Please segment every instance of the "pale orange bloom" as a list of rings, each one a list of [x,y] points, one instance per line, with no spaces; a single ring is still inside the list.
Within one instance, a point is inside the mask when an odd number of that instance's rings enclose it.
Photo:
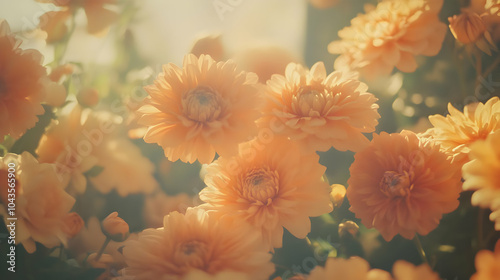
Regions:
[[[261,234],[268,246],[276,248],[282,246],[283,227],[298,238],[305,238],[311,229],[310,217],[320,216],[333,210],[329,197],[330,186],[321,179],[326,167],[319,164],[319,158],[317,154],[313,153],[305,155],[298,151],[299,147],[294,143],[286,139],[276,137],[270,142],[265,138],[261,143],[259,139],[240,145],[240,155],[231,158],[221,157],[213,163],[207,167],[207,173],[204,179],[207,187],[200,192],[200,199],[207,203],[204,207],[215,210],[218,215],[228,215],[251,224],[255,230]]]
[[[476,273],[471,276],[470,280],[497,280],[500,273],[500,239],[496,244],[494,252],[487,250],[482,250],[477,253],[475,259],[475,263]]]
[[[203,54],[210,55],[214,60],[219,61],[224,59],[225,53],[224,49],[220,35],[208,35],[199,38],[195,41],[191,49],[190,53],[191,53],[198,57]]]
[[[439,115],[428,116],[430,121],[434,127],[423,134],[424,137],[429,137],[438,143],[447,154],[454,157],[456,161],[462,164],[468,161],[468,154],[470,150],[469,146],[477,140],[484,139],[491,133],[500,128],[500,102],[498,97],[493,97],[485,103],[474,103],[465,106],[463,114],[449,103],[448,108],[449,113],[446,117]]]
[[[428,264],[425,263],[418,266],[412,264],[402,260],[397,260],[393,266],[393,270],[394,280],[440,280],[439,275],[430,268]]]
[[[307,280],[328,280],[332,279],[351,280],[392,280],[390,273],[379,269],[370,269],[369,263],[365,260],[359,257],[352,257],[348,259],[336,258],[329,258],[324,267],[316,266],[311,272]]]
[[[23,135],[27,129],[31,128],[37,123],[38,119],[37,115],[44,114],[44,109],[41,104],[46,95],[46,80],[48,80],[45,68],[41,65],[43,57],[37,50],[22,50],[18,47],[21,43],[11,33],[7,22],[0,19],[0,66],[0,104],[0,143],[6,134],[16,139]]]
[[[128,266],[122,271],[123,279],[127,277],[133,277],[138,280],[161,279],[193,279],[192,274],[199,270],[203,271],[202,276],[212,276],[229,271],[247,275],[250,279],[265,280],[274,272],[274,265],[270,262],[271,256],[257,234],[250,232],[245,225],[227,218],[220,218],[213,216],[201,209],[189,208],[184,215],[175,211],[164,217],[164,228],[152,229],[147,229],[140,233],[137,241],[126,242],[123,253]],[[214,279],[209,277],[200,279]],[[216,277],[215,279],[228,279]]]
[[[236,54],[234,58],[240,68],[246,71],[252,72],[257,74],[259,78],[259,82],[264,84],[275,74],[284,74],[286,68],[289,63],[300,63],[301,60],[285,49],[278,46],[268,45],[262,45],[264,46],[253,47],[243,50]]]
[[[35,0],[38,2],[52,4],[60,8],[60,10],[47,12],[40,17],[40,23],[39,25],[42,30],[46,31],[48,35],[47,42],[53,42],[62,39],[66,34],[68,30],[66,22],[75,12],[76,9],[83,8],[87,18],[87,31],[91,34],[98,36],[102,36],[107,34],[111,24],[117,20],[118,16],[117,12],[109,9],[109,5],[117,4],[117,0],[85,0],[81,1],[67,0]]]
[[[159,74],[153,85],[144,87],[149,94],[145,101],[145,105],[139,109],[140,118],[138,123],[149,127],[143,139],[148,143],[157,143],[163,147],[166,157],[172,161],[180,160],[184,162],[192,163],[197,160],[201,163],[211,163],[217,153],[222,156],[230,156],[237,153],[238,144],[247,140],[256,134],[255,120],[259,117],[260,94],[255,86],[257,79],[255,74],[236,71],[236,64],[232,61],[222,62],[215,62],[209,55],[202,55],[198,58],[192,54],[185,55],[182,69],[173,64],[168,64],[163,67],[163,73]]]
[[[64,221],[68,213],[75,203],[75,199],[65,192],[62,184],[58,179],[55,168],[52,164],[39,163],[29,152],[23,152],[21,155],[9,154],[0,159],[0,187],[3,205],[0,208],[0,214],[4,219],[6,226],[11,222],[6,219],[13,216],[9,214],[7,202],[7,181],[8,175],[9,163],[15,163],[15,181],[16,195],[15,200],[16,234],[15,238],[16,244],[22,244],[28,253],[32,253],[36,251],[36,247],[35,242],[39,242],[48,248],[52,248],[61,244],[66,244],[68,236],[65,230]]]
[[[341,151],[349,150],[356,151],[365,147],[370,142],[362,133],[373,132],[380,116],[377,112],[378,106],[375,102],[377,98],[372,94],[367,92],[367,85],[358,81],[355,74],[347,74],[339,72],[333,72],[327,76],[325,67],[322,62],[318,62],[309,70],[298,64],[292,63],[287,66],[285,76],[275,75],[268,81],[266,93],[267,102],[264,109],[264,116],[257,122],[260,126],[269,128],[276,134],[282,134],[299,143],[303,151],[326,151],[332,147]]]
[[[50,126],[42,137],[36,151],[39,156],[40,162],[53,163],[57,166],[58,175],[64,186],[70,186],[71,192],[80,193],[85,192],[88,178],[92,182],[95,188],[103,193],[107,193],[114,189],[123,197],[131,193],[149,193],[156,189],[157,183],[153,176],[154,166],[147,158],[142,155],[140,149],[124,136],[120,130],[122,122],[120,117],[105,111],[93,111],[89,109],[83,109],[77,105],[72,108],[68,104],[60,114],[57,121]],[[85,174],[95,168],[103,168],[101,172],[89,178]]]
[[[470,48],[469,46],[475,45],[481,50],[491,56],[491,49],[497,49],[492,39],[490,34],[487,29],[486,23],[484,22],[483,17],[474,12],[467,9],[463,9],[461,15],[456,15],[448,18],[449,22],[449,27],[452,33],[457,40],[461,43],[466,44]]]
[[[461,189],[461,176],[459,166],[451,163],[451,159],[433,142],[418,138],[413,132],[404,131],[400,133],[388,134],[383,132],[379,135],[374,134],[373,140],[366,149],[356,154],[354,163],[350,167],[350,179],[348,180],[347,197],[351,205],[351,209],[367,228],[376,228],[387,241],[391,240],[398,233],[405,238],[412,239],[416,234],[425,235],[437,227],[443,214],[448,213],[456,209],[459,204],[458,199]]]
[[[475,190],[471,198],[472,205],[476,205],[485,208],[489,208],[493,211],[489,218],[496,223],[495,226],[496,230],[500,230],[500,128],[483,140],[478,140],[470,146],[471,150],[469,154],[471,161],[463,165],[463,177],[464,179],[463,190]]]
[[[433,56],[439,52],[447,30],[446,25],[439,21],[438,15],[444,0],[384,0],[378,4],[375,9],[365,14],[359,15],[351,21],[351,25],[339,31],[340,41],[334,41],[328,47],[329,53],[340,54],[335,63],[335,70],[360,70],[363,76],[369,79],[373,79],[378,76],[390,75],[394,67],[403,72],[413,72],[417,69],[416,55]]]

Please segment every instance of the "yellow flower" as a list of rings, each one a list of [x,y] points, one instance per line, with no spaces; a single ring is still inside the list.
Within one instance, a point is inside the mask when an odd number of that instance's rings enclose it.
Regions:
[[[477,205],[484,208],[489,208],[493,211],[489,218],[496,223],[495,226],[496,230],[500,230],[500,130],[491,134],[484,140],[479,140],[470,146],[471,150],[469,154],[471,161],[463,165],[463,177],[464,179],[463,190],[475,190],[470,201],[473,205]]]
[[[432,138],[436,142],[441,145],[441,148],[448,154],[454,157],[454,159],[462,164],[468,161],[468,154],[470,150],[469,146],[477,140],[484,139],[491,133],[500,128],[500,103],[498,97],[493,97],[485,103],[474,103],[465,106],[463,114],[449,103],[448,108],[449,113],[446,117],[439,115],[428,116],[430,121],[434,127],[428,130],[423,136]]]

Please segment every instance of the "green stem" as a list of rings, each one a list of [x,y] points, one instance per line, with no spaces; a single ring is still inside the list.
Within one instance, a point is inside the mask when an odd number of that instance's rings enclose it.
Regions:
[[[478,222],[477,226],[478,244],[479,249],[481,249],[484,247],[484,243],[483,234],[484,236],[483,230],[484,218],[484,214],[485,212],[483,208],[480,208],[478,212]]]
[[[105,249],[111,240],[111,239],[112,238],[108,237],[107,236],[105,241],[98,252],[95,259],[96,263],[99,260],[103,253]]]
[[[485,70],[483,74],[482,73],[483,78],[486,78],[500,63],[500,54],[491,65]]]
[[[413,240],[422,259],[425,263],[429,264],[429,262],[427,258],[426,254],[423,248],[419,237],[418,234],[416,234]]]

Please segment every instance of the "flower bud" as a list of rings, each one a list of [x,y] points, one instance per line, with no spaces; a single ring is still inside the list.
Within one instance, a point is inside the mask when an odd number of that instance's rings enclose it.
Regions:
[[[77,95],[77,99],[80,104],[85,107],[91,107],[96,105],[99,101],[99,94],[97,90],[95,89],[90,88],[86,88],[79,91]]]
[[[462,12],[462,14],[453,16],[448,18],[449,22],[449,27],[452,33],[457,40],[463,44],[467,44],[475,42],[481,38],[486,31],[486,26],[483,20],[477,13],[466,11]]]
[[[351,221],[347,221],[340,224],[339,225],[338,232],[340,237],[342,237],[346,235],[347,234],[349,234],[354,237],[355,236],[356,236],[359,230],[359,227],[355,222]]]
[[[346,194],[346,189],[343,185],[337,184],[332,184],[331,187],[330,198],[334,206],[335,207],[339,207],[342,205],[344,198]]]
[[[119,217],[117,212],[113,212],[105,218],[102,222],[102,227],[103,233],[114,241],[119,242],[124,241],[128,237],[129,233],[129,226],[123,219]]]
[[[67,238],[72,238],[79,233],[82,228],[84,224],[84,222],[82,218],[75,212],[71,212],[73,213],[69,213],[63,218],[62,231],[69,237]]]

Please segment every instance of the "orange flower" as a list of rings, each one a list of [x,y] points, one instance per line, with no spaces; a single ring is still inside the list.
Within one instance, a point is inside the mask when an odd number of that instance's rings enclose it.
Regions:
[[[500,239],[496,244],[494,252],[486,250],[481,250],[476,254],[475,261],[476,273],[471,276],[470,280],[496,280],[500,274]]]
[[[67,238],[64,228],[63,221],[75,202],[75,199],[65,192],[63,187],[56,174],[55,167],[51,164],[40,164],[29,152],[24,152],[20,155],[8,154],[3,158],[0,158],[0,177],[7,177],[5,173],[10,166],[8,164],[12,162],[16,165],[15,170],[16,198],[15,202],[16,232],[16,244],[22,244],[28,253],[33,253],[36,249],[35,242],[38,242],[49,248],[60,245],[61,243],[66,244]],[[0,215],[2,215],[7,226],[11,222],[6,219],[12,216],[7,213],[7,205],[4,200],[7,187],[7,179],[0,181],[0,188],[4,205],[0,209]]]
[[[469,154],[471,161],[463,165],[463,177],[465,181],[463,185],[463,190],[475,190],[471,199],[471,204],[486,208],[490,208],[493,211],[490,216],[491,220],[496,222],[495,226],[496,230],[500,230],[500,129],[491,134],[484,140],[478,140],[470,146],[471,150]]]
[[[493,97],[485,103],[475,103],[464,106],[464,113],[459,111],[450,104],[448,104],[448,108],[449,114],[445,117],[438,115],[429,116],[430,121],[434,127],[428,130],[423,136],[431,138],[439,144],[445,152],[453,157],[462,164],[468,161],[468,154],[470,150],[469,146],[477,140],[484,139],[491,133],[500,128],[500,102],[498,97]]]
[[[301,62],[299,58],[295,57],[292,53],[282,47],[270,45],[264,45],[246,49],[236,54],[234,59],[243,70],[255,73],[258,75],[260,83],[265,83],[275,74],[283,74],[288,64],[293,62],[297,63]]]
[[[480,15],[486,25],[488,32],[491,34],[493,41],[498,42],[500,39],[500,3],[496,0],[470,0],[470,7],[466,8]]]
[[[123,277],[133,277],[138,280],[159,279],[184,279],[190,273],[200,270],[213,276],[219,273],[229,271],[246,274],[251,279],[267,279],[274,271],[273,265],[270,261],[271,256],[257,234],[250,232],[245,226],[227,218],[219,219],[200,209],[194,208],[189,208],[184,215],[174,211],[164,218],[164,228],[152,229],[147,229],[140,233],[137,241],[126,242],[123,252],[128,267],[123,270]]]
[[[418,266],[412,264],[402,260],[397,260],[393,266],[393,270],[394,280],[440,280],[439,275],[430,268],[428,264],[425,263]]]
[[[10,29],[6,21],[0,20],[0,66],[0,104],[0,143],[6,134],[16,139],[23,135],[26,130],[33,127],[38,121],[37,115],[44,114],[44,109],[41,104],[45,96],[45,89],[47,76],[45,68],[41,64],[43,57],[37,50],[22,50],[19,48],[20,42],[10,33]]]
[[[199,59],[191,54],[185,55],[183,70],[172,64],[164,66],[163,73],[159,74],[153,85],[144,87],[149,94],[145,101],[145,105],[139,110],[140,118],[139,123],[149,127],[143,139],[148,143],[157,143],[164,148],[166,157],[172,161],[180,160],[184,162],[192,163],[197,160],[201,163],[209,163],[214,159],[216,151],[221,157],[236,154],[238,144],[245,141],[256,133],[255,121],[259,115],[259,95],[256,87],[257,77],[253,74],[235,71],[236,66],[232,61],[216,63],[210,56],[201,55]]]
[[[222,44],[221,35],[208,35],[199,38],[195,41],[191,49],[190,53],[191,53],[198,57],[203,54],[210,55],[214,60],[219,61],[223,59],[225,51],[224,52],[224,47]]]
[[[142,155],[140,149],[122,135],[120,133],[121,118],[106,111],[93,111],[89,109],[83,109],[77,105],[72,108],[68,104],[58,117],[58,120],[51,125],[43,136],[36,151],[39,156],[40,162],[53,163],[57,166],[58,175],[64,186],[70,186],[71,192],[82,193],[86,191],[87,179],[85,174],[93,168],[101,167],[103,171],[95,176],[89,178],[95,187],[104,194],[116,189],[121,196],[142,192],[147,193],[151,192],[157,187],[157,183],[153,176],[154,166],[149,160]]]
[[[350,167],[350,177],[348,181],[347,196],[352,208],[350,208],[367,228],[376,228],[388,242],[398,233],[405,238],[412,239],[416,233],[425,235],[437,227],[443,214],[455,210],[459,205],[458,199],[460,192],[461,174],[457,165],[451,164],[451,160],[431,141],[420,139],[413,132],[404,131],[400,133],[388,134],[383,132],[379,135],[374,134],[373,140],[366,149],[356,154],[354,163]]]
[[[316,266],[311,272],[307,280],[318,280],[337,279],[376,280],[392,280],[390,273],[379,269],[370,269],[369,263],[365,260],[359,257],[352,257],[348,259],[334,258],[329,258],[324,267]]]
[[[72,238],[79,233],[83,226],[84,226],[84,222],[78,213],[74,212],[71,212],[64,217],[63,222],[62,229],[64,233],[69,237],[67,238]]]
[[[337,150],[343,151],[348,150],[356,151],[366,146],[370,142],[362,133],[373,132],[380,116],[377,112],[376,98],[370,93],[366,92],[367,86],[356,79],[355,75],[348,75],[338,72],[334,72],[327,76],[323,62],[318,62],[309,71],[300,65],[292,63],[287,66],[285,76],[274,75],[267,84],[267,103],[264,110],[264,115],[258,122],[260,126],[269,127],[273,132],[283,134],[298,142],[304,151],[326,151],[333,146]]]
[[[439,21],[438,15],[444,0],[384,0],[378,4],[376,8],[366,14],[360,15],[351,21],[351,25],[339,31],[340,41],[334,41],[328,47],[329,53],[340,54],[335,63],[335,70],[360,70],[364,77],[371,79],[381,75],[389,75],[395,67],[404,72],[413,72],[417,69],[416,55],[434,56],[439,52],[446,33],[446,25]]]
[[[467,9],[463,9],[461,14],[457,16],[457,15],[448,18],[450,23],[449,27],[452,33],[456,39],[460,42],[464,44],[473,45],[477,46],[481,50],[491,56],[491,49],[497,49],[492,39],[490,34],[487,30],[486,24],[481,16],[474,12]]]
[[[305,238],[311,229],[310,217],[319,216],[332,211],[332,205],[329,199],[329,185],[320,179],[326,168],[318,163],[319,158],[317,154],[313,153],[306,155],[300,153],[296,144],[288,140],[276,137],[272,142],[259,143],[259,139],[240,145],[240,153],[237,157],[228,158],[222,157],[207,167],[207,173],[204,180],[207,187],[200,192],[200,200],[209,203],[203,207],[214,210],[220,215],[226,215],[233,216],[242,221],[247,221],[259,232],[268,245],[275,248],[282,246],[283,227],[287,229],[290,233],[299,238]]]
[[[66,21],[74,14],[76,9],[83,8],[86,14],[87,20],[87,31],[91,34],[98,36],[104,36],[108,31],[111,24],[118,19],[118,14],[114,11],[108,9],[108,5],[116,4],[117,0],[85,0],[81,1],[63,0],[36,0],[37,2],[44,3],[49,3],[61,8],[59,11],[50,11],[44,14],[40,18],[40,28],[48,33],[47,42],[53,42],[61,39],[67,34],[67,28]]]

